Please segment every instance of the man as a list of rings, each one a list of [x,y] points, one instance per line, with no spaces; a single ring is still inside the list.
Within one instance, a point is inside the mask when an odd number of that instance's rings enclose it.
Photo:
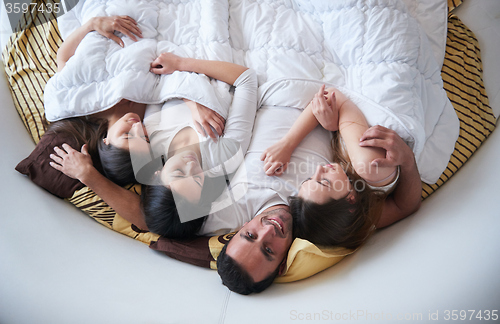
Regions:
[[[275,205],[264,210],[243,226],[226,245],[221,252],[217,260],[218,272],[223,282],[230,290],[242,294],[258,293],[270,286],[275,278],[285,270],[287,252],[293,240],[293,219],[286,205]],[[381,126],[374,126],[365,132],[360,141],[360,146],[380,147],[386,150],[386,158],[378,161],[379,165],[392,166],[400,166],[399,182],[395,190],[385,200],[381,217],[376,226],[380,228],[387,226],[415,212],[420,207],[421,183],[413,153],[403,140],[393,131]]]
[[[278,205],[269,208],[244,225],[223,249],[217,260],[218,271],[225,285],[231,290],[243,294],[258,293],[265,289],[274,281],[275,277],[282,274],[286,265],[286,256],[293,240],[292,231],[293,221],[287,205]]]

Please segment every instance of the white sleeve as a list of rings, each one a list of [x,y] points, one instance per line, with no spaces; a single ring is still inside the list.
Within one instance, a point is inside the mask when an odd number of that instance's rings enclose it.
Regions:
[[[256,74],[253,70],[249,69],[240,75],[234,84],[235,90],[232,102],[229,111],[224,130],[224,138],[232,139],[240,143],[242,151],[245,152],[248,148],[251,138],[257,107],[257,79]]]

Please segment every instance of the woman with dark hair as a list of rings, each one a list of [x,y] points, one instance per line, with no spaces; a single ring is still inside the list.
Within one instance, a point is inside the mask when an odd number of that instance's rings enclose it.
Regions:
[[[208,214],[210,201],[215,199],[216,191],[222,192],[230,175],[240,163],[249,141],[256,109],[256,95],[257,83],[255,73],[245,67],[227,62],[183,58],[170,53],[163,53],[151,63],[150,72],[156,74],[170,74],[176,71],[195,72],[206,82],[198,87],[183,90],[193,92],[192,98],[211,96],[211,101],[220,103],[219,111],[228,112],[227,128],[225,119],[212,109],[180,96],[166,101],[164,105],[146,105],[124,100],[116,105],[101,112],[87,116],[83,121],[89,121],[88,125],[97,125],[97,140],[82,147],[81,163],[88,163],[89,149],[98,152],[104,175],[116,184],[121,185],[138,181],[147,185],[160,184],[156,186],[145,186],[143,203],[144,211],[153,227],[152,231],[172,237],[187,236],[186,228],[177,234],[171,222],[183,227],[197,228],[179,219],[179,215],[188,215],[196,225],[204,220],[198,218]],[[94,30],[124,46],[123,42],[112,33],[118,30],[135,41],[140,32],[134,20],[126,16],[116,17],[95,17],[72,33],[58,51],[59,71],[63,68],[87,33]],[[114,208],[121,203],[117,196],[108,192],[123,192],[95,174],[87,185],[95,191]],[[202,74],[235,87],[232,104],[225,101],[224,94],[219,94]],[[65,145],[55,149],[52,166],[64,172],[64,158],[75,154],[74,150]],[[130,211],[124,210],[124,218],[132,220],[143,229],[147,228],[135,205]],[[142,167],[154,165],[160,155],[167,161],[155,177]],[[84,172],[70,170],[68,176],[87,179],[89,167],[81,167]],[[208,195],[204,195],[205,204],[208,208],[199,208],[201,187],[207,187]],[[179,200],[178,205],[190,207],[178,214],[174,198]],[[213,178],[206,182],[217,185],[204,186],[204,173]],[[152,144],[150,147],[147,132],[151,135]],[[170,207],[165,209],[156,208],[166,204]],[[130,203],[136,200],[127,194]],[[104,186],[109,189],[105,191],[96,186]],[[175,220],[162,221],[166,216]],[[215,141],[205,141],[207,136]],[[225,131],[224,138],[217,139]],[[142,119],[147,126],[142,125]],[[224,166],[221,171],[221,162]]]
[[[212,62],[179,57],[171,53],[163,53],[152,65],[162,67],[151,71],[161,74],[187,70],[201,73],[234,86],[234,96],[228,112],[223,135],[207,140],[198,129],[199,125],[190,121],[185,113],[197,104],[193,102],[185,103],[181,100],[170,100],[160,108],[148,107],[145,123],[150,135],[152,150],[155,156],[163,156],[163,163],[154,173],[152,182],[143,186],[142,196],[142,206],[148,227],[151,231],[170,238],[184,238],[196,235],[205,218],[210,213],[212,202],[222,193],[233,174],[241,164],[250,140],[257,106],[257,82],[255,73],[244,66],[226,62]]]
[[[102,170],[106,176],[118,185],[125,185],[135,181],[129,153],[130,150],[137,150],[145,153],[147,137],[141,123],[144,116],[146,105],[126,100],[122,100],[115,105],[101,112],[81,117],[78,125],[81,129],[87,127],[93,128],[98,140],[88,143],[93,156],[99,156]],[[113,32],[118,31],[135,41],[143,35],[134,19],[127,16],[107,16],[105,17],[93,17],[67,37],[60,47],[57,53],[57,61],[58,73],[65,68],[67,62],[74,54],[79,45],[85,36],[92,31],[96,31],[101,35],[113,40],[123,48],[124,42]],[[63,125],[70,125],[74,119],[67,119],[70,121],[58,121],[53,123],[62,125],[57,128],[63,131]]]
[[[92,143],[91,150],[97,150],[101,165],[105,176],[120,186],[136,182],[131,152],[137,156],[150,154],[149,149],[147,132],[142,122],[145,116],[146,104],[131,101],[123,99],[111,107],[99,112],[84,116],[87,123],[83,122],[78,126],[97,126],[97,135],[99,140]],[[93,31],[118,43],[121,47],[125,46],[123,40],[114,34],[114,32],[122,33],[134,41],[142,37],[142,33],[135,20],[127,16],[105,16],[103,17],[93,17],[69,35],[61,45],[57,54],[57,62],[58,72],[64,69],[68,60],[74,55],[76,50],[86,35]],[[218,133],[222,133],[224,126],[224,119],[216,112],[201,105],[196,105],[191,111],[194,122],[200,125],[200,129],[204,128],[209,136],[216,137],[210,126]],[[67,121],[61,125],[68,125]]]

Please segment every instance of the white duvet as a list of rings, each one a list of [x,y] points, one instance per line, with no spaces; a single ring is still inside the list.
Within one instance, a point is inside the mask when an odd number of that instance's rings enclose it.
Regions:
[[[78,6],[58,20],[63,38],[91,17],[98,15],[129,15],[138,22],[145,38],[136,43],[125,37],[125,49],[93,32],[87,36],[61,73],[57,73],[48,83],[45,92],[46,118],[51,121],[74,116],[86,115],[107,109],[123,98],[143,103],[158,103],[173,97],[184,97],[201,103],[226,116],[225,109],[231,99],[226,85],[199,75],[177,72],[170,76],[155,76],[149,72],[149,63],[163,51],[171,51],[181,56],[232,61],[253,68],[258,74],[261,105],[304,107],[318,85],[317,81],[342,87],[363,111],[371,125],[379,124],[395,130],[413,148],[422,180],[434,184],[446,167],[458,136],[459,128],[458,118],[443,89],[440,72],[445,50],[447,6],[444,0],[278,0],[272,1],[228,0],[160,1],[152,0],[131,1],[115,0],[80,0]]]

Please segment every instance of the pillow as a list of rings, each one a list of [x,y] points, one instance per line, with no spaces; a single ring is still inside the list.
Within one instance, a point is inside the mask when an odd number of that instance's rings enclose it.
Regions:
[[[309,277],[334,265],[342,260],[346,256],[355,252],[355,250],[348,249],[341,247],[319,247],[304,239],[296,238],[293,242],[288,254],[285,273],[275,279],[275,282],[281,283],[297,281]]]
[[[332,266],[340,261],[346,256],[354,252],[354,250],[338,247],[319,247],[304,239],[297,238],[293,241],[288,254],[286,268],[283,274],[276,278],[275,282],[284,283],[304,279]],[[200,237],[189,240],[174,240],[161,237],[149,245],[151,249],[162,252],[171,257],[178,260],[206,268],[217,269],[216,262],[218,256],[223,247],[231,238],[235,233],[211,237]]]
[[[84,187],[80,181],[69,177],[60,172],[49,165],[50,159],[49,155],[55,152],[53,149],[56,145],[60,147],[64,142],[75,148],[79,147],[79,143],[71,136],[64,134],[46,133],[40,140],[31,154],[17,165],[15,169],[19,172],[28,176],[34,183],[55,195],[62,198],[68,198],[72,196],[74,192]]]

